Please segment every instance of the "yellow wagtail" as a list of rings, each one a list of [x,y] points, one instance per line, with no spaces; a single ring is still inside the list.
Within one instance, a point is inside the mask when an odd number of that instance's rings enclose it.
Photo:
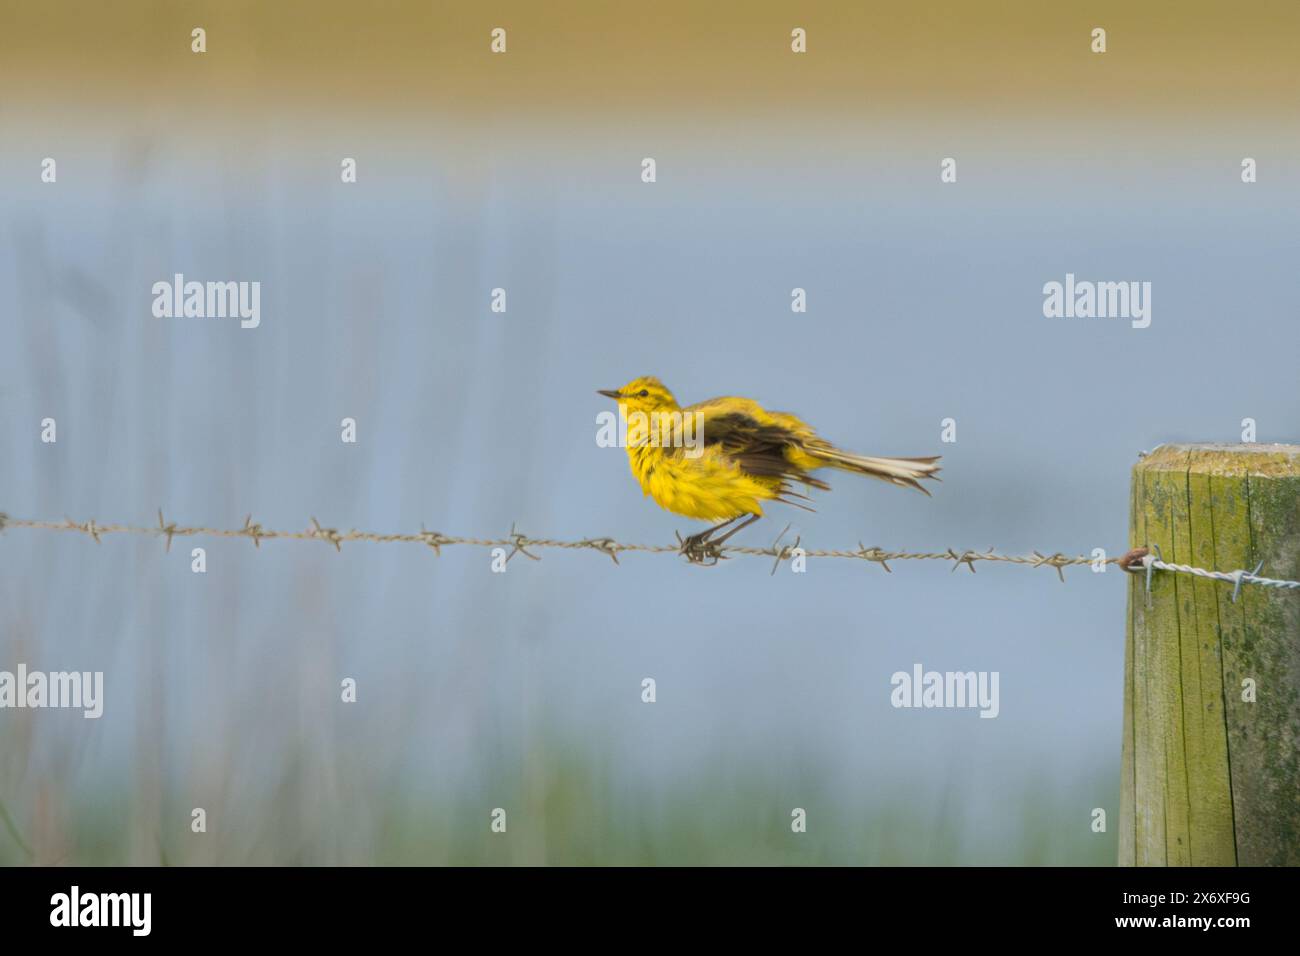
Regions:
[[[812,510],[794,499],[812,500],[792,489],[792,482],[826,491],[830,486],[810,473],[830,466],[929,493],[919,479],[935,478],[939,457],[895,458],[858,456],[842,450],[816,435],[813,428],[792,414],[769,411],[749,398],[726,396],[681,408],[669,390],[655,377],[641,377],[618,389],[597,392],[619,402],[621,418],[628,423],[626,443],[630,466],[644,492],[670,513],[720,523],[683,541],[683,551],[693,560],[718,556],[717,546],[763,515],[762,501],[774,500]],[[712,537],[746,515],[747,519],[720,537]]]

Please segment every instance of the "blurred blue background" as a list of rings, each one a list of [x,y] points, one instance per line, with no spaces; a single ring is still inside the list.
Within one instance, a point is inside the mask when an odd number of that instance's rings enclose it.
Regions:
[[[64,142],[57,188],[39,183],[30,150],[8,150],[0,192],[0,509],[15,517],[154,524],[159,506],[176,523],[305,530],[312,515],[329,527],[503,537],[514,524],[529,535],[661,544],[699,527],[643,500],[621,450],[596,446],[597,390],[655,373],[685,402],[738,393],[804,416],[830,439],[865,454],[944,456],[933,498],[837,474],[811,514],[776,507],[738,542],[766,546],[789,521],[806,547],[1121,553],[1127,545],[1128,472],[1139,451],[1169,440],[1238,441],[1243,417],[1256,418],[1260,442],[1298,439],[1295,186],[1241,185],[1233,158],[1200,141],[1145,144],[1182,157],[1174,174],[1145,154],[1050,161],[1055,143],[985,144],[962,151],[957,185],[938,183],[936,136],[900,128],[892,149],[858,153],[847,133],[826,154],[765,153],[759,141],[670,138],[657,149],[658,183],[639,182],[642,143],[539,137],[539,148],[477,161],[473,148],[418,141],[360,165],[357,185],[339,183],[338,157],[356,153],[321,135],[261,131],[257,156],[203,152],[143,136]],[[748,558],[701,570],[671,556],[549,551],[494,575],[486,549],[300,542],[193,539],[104,538],[11,528],[0,537],[0,668],[104,670],[107,701],[101,721],[55,711],[0,713],[0,796],[31,854],[0,832],[2,862],[678,862],[1113,863],[1115,851],[1126,585],[1121,574],[983,565],[975,576],[942,563],[810,561],[804,575]],[[241,331],[236,320],[153,319],[151,285],[178,272],[190,279],[261,281],[261,328]],[[1000,671],[1001,712],[893,710],[889,675],[919,662],[928,669]],[[1042,286],[1070,272],[1081,279],[1151,281],[1154,320],[1142,331],[1119,319],[1044,319]],[[208,809],[207,839],[189,834],[190,808]],[[509,837],[488,833],[491,808],[508,809]],[[790,808],[808,809],[809,833],[790,834]],[[358,680],[358,703],[339,703],[342,678]],[[207,548],[207,574],[190,573],[193,546]],[[341,418],[358,420],[357,444],[340,442]],[[807,289],[808,313],[791,313],[791,288]],[[1109,833],[1090,832],[1094,807],[1108,810]],[[44,417],[57,419],[58,444],[40,443]],[[507,289],[507,312],[489,310],[492,288]],[[942,419],[955,418],[957,442],[940,443]],[[644,677],[657,681],[657,703],[640,702]]]

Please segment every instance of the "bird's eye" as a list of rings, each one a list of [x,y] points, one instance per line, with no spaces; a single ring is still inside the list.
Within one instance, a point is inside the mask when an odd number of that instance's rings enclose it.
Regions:
[[[645,398],[643,397],[648,397],[649,393],[648,389],[644,389],[639,392],[639,396]]]

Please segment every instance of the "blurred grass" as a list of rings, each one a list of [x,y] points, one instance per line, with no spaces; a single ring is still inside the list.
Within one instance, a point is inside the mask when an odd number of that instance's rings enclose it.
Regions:
[[[925,808],[901,780],[855,793],[816,770],[791,779],[751,766],[738,771],[718,769],[684,781],[637,783],[551,742],[542,749],[555,757],[542,770],[519,772],[520,762],[499,761],[476,783],[446,797],[398,781],[362,780],[321,812],[302,812],[303,801],[318,783],[304,761],[291,761],[270,790],[229,806],[208,806],[208,834],[190,833],[190,807],[177,790],[164,793],[156,829],[141,828],[128,784],[106,791],[62,793],[62,819],[42,823],[43,837],[35,842],[37,863],[112,865],[137,862],[171,865],[203,863],[265,865],[968,865],[1113,865],[1117,854],[1114,833],[1093,834],[1087,824],[1095,795],[1118,793],[1117,771],[1092,770],[1067,783],[1029,772],[1015,789],[1021,798],[984,820],[973,819],[958,787],[947,791],[935,807]],[[0,865],[21,865],[31,861],[13,833],[0,830]],[[797,835],[790,830],[790,811],[797,805],[807,810],[808,832]],[[490,814],[495,806],[507,810],[507,833],[490,833]],[[51,811],[27,801],[25,817],[37,820]],[[10,786],[0,786],[1,796],[15,804]]]

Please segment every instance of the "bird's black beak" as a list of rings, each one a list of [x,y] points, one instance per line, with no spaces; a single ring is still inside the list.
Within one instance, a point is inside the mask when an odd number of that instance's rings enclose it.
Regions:
[[[621,393],[617,390],[597,390],[597,394],[613,399],[617,399],[621,397]]]

